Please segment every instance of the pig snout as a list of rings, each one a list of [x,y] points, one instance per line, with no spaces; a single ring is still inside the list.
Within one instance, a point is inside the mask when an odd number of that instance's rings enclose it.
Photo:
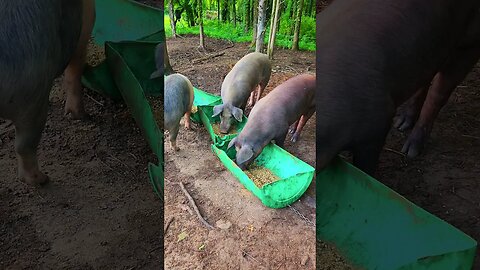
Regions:
[[[229,131],[231,127],[231,118],[232,117],[228,118],[221,117],[220,128],[220,132],[223,134],[228,134]]]
[[[214,112],[212,116],[213,117],[220,116],[220,132],[223,134],[227,134],[235,120],[239,121],[240,123],[242,120],[243,114],[243,110],[234,106],[230,104],[225,104],[221,105],[218,105],[213,108]]]

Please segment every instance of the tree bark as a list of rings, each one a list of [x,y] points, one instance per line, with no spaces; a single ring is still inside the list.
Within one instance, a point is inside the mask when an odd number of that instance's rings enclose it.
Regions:
[[[220,8],[220,0],[217,0],[217,20],[220,21],[220,13],[221,15]]]
[[[246,0],[245,2],[245,6],[244,10],[245,14],[244,21],[244,32],[247,33],[250,27],[250,0]]]
[[[236,27],[236,1],[234,0],[232,2],[232,12],[234,27]]]
[[[203,50],[205,50],[204,36],[203,21],[203,1],[201,0],[197,0],[198,16],[199,31],[200,39],[200,43],[199,47]]]
[[[272,35],[274,27],[274,20],[276,8],[277,0],[273,0],[272,5],[270,20],[270,24],[269,35],[268,39],[267,52],[270,47],[270,42],[272,38]]]
[[[229,0],[224,0],[223,6],[222,9],[222,22],[230,21],[229,20]]]
[[[299,48],[299,39],[301,23],[302,14],[303,4],[304,0],[297,0],[299,1],[298,5],[296,18],[295,23],[295,28],[294,35],[293,39],[292,50],[298,50]]]
[[[272,18],[272,22],[273,24],[267,50],[267,54],[270,59],[273,59],[274,46],[276,37],[276,33],[278,28],[279,16],[281,3],[280,0],[274,0],[274,5],[275,9],[274,15]]]
[[[175,38],[176,36],[176,24],[174,15],[173,0],[169,0],[168,6],[169,10],[170,24],[171,24],[172,32],[172,37]]]
[[[194,12],[191,7],[189,2],[186,0],[184,5],[187,16],[187,19],[189,27],[191,27],[195,25],[195,19]]]
[[[257,25],[256,42],[256,47],[255,51],[257,52],[261,52],[263,51],[263,47],[265,31],[265,19],[266,15],[265,4],[265,0],[259,0],[258,11],[258,21]]]
[[[170,63],[168,53],[167,47],[167,43],[165,40],[164,49],[164,59],[165,75],[167,75],[175,73]]]
[[[257,30],[258,16],[258,7],[257,0],[252,0],[253,20],[252,18],[253,28],[252,41],[250,47],[252,47],[256,45]]]

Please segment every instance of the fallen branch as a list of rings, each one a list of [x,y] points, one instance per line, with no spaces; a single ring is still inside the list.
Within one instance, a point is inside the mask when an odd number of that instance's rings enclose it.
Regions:
[[[387,151],[397,154],[403,157],[407,156],[403,153],[399,151],[389,148],[386,148],[385,146],[384,150]]]
[[[463,137],[475,139],[480,139],[480,137],[469,135],[462,135]]]
[[[223,52],[219,52],[215,54],[209,55],[208,55],[205,57],[200,58],[196,59],[195,59],[191,62],[194,64],[198,64],[196,63],[202,62],[206,60],[211,59],[216,57],[221,56],[225,54],[225,51],[221,51]]]
[[[247,252],[248,251],[242,250],[242,255],[243,257],[247,257],[251,258],[251,259],[259,264],[261,264],[258,260]]]
[[[174,219],[173,215],[169,220],[165,226],[164,233],[165,236],[170,226]]]
[[[197,207],[195,202],[187,190],[182,182],[179,182],[178,184],[182,190],[185,195],[188,199],[197,215],[197,216],[204,225],[209,229],[214,229],[214,227],[207,222],[202,216],[199,211],[198,207]]]
[[[85,94],[86,96],[97,104],[103,107],[105,106],[104,104],[95,99],[91,96],[86,93]]]

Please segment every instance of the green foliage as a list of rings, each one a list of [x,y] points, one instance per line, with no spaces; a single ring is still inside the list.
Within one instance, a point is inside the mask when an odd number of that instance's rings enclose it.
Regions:
[[[204,31],[206,36],[214,38],[229,40],[233,42],[251,42],[252,38],[252,28],[245,32],[245,25],[239,22],[235,28],[232,23],[222,23],[215,20],[204,18]],[[315,51],[315,18],[303,16],[302,19],[299,46],[301,50]],[[282,15],[279,30],[277,34],[275,45],[284,48],[291,48],[292,44],[293,35],[290,35],[289,27],[294,23],[291,18]],[[199,26],[188,27],[187,21],[183,19],[176,24],[178,34],[199,34]],[[168,12],[165,12],[165,30],[167,37],[172,37],[172,32]],[[265,45],[268,41],[268,35],[265,35]],[[268,33],[270,24],[267,24],[267,28],[266,33]]]

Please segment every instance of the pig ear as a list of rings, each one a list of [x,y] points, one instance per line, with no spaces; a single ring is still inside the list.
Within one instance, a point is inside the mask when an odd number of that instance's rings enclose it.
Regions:
[[[219,115],[223,110],[224,105],[222,103],[221,105],[217,105],[213,107],[213,113],[212,117],[215,117]]]
[[[235,143],[237,139],[237,137],[236,137],[232,139],[229,143],[227,147],[227,150],[231,148]]]
[[[244,145],[238,153],[237,151],[236,162],[238,164],[242,164],[249,160],[253,157],[254,153],[251,147],[250,146],[246,146]]]
[[[243,112],[243,110],[239,108],[235,107],[232,107],[232,113],[234,117],[237,121],[242,122]]]

